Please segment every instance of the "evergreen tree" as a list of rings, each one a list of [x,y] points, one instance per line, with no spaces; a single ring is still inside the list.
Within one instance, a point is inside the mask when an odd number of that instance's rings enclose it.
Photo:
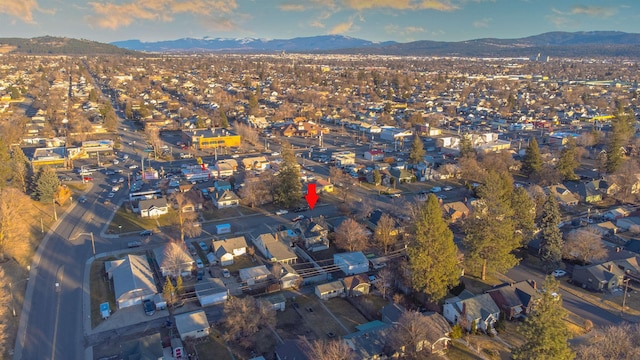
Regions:
[[[225,111],[220,110],[220,127],[223,128],[228,128],[229,126],[228,118],[227,117]]]
[[[183,283],[183,279],[181,275],[178,275],[176,282],[175,291],[177,296],[179,297],[183,294],[184,288]]]
[[[51,203],[54,199],[55,194],[57,191],[60,184],[59,180],[54,170],[48,166],[44,166],[39,169],[38,173],[36,173],[34,181],[35,187],[35,194],[36,198],[41,202],[46,203]]]
[[[422,141],[418,135],[416,134],[413,141],[410,151],[408,161],[411,164],[418,164],[424,161],[425,152]]]
[[[521,167],[523,174],[529,177],[539,174],[542,168],[542,160],[537,140],[536,141],[535,137],[531,139],[528,149],[527,147],[524,157],[522,161],[522,167]]]
[[[522,187],[517,187],[513,192],[511,198],[511,207],[513,211],[516,231],[520,233],[522,245],[526,245],[531,239],[535,230],[535,224],[536,210],[535,203],[530,194]]]
[[[176,299],[176,292],[173,284],[169,276],[167,276],[165,282],[163,289],[163,297],[165,301],[169,304],[173,304]]]
[[[514,212],[511,205],[513,186],[510,174],[488,170],[484,184],[478,187],[477,192],[480,199],[475,206],[465,228],[465,234],[464,243],[469,252],[467,259],[469,265],[481,264],[481,277],[484,281],[487,271],[506,271],[520,262],[512,252],[521,245],[522,236],[516,232],[516,223],[514,219]]]
[[[7,186],[12,176],[12,171],[11,167],[10,154],[9,147],[6,140],[0,135],[0,189]]]
[[[373,172],[373,181],[376,186],[381,184],[382,180],[382,177],[380,171],[377,169],[376,168]]]
[[[283,143],[281,151],[283,160],[279,174],[277,175],[278,181],[276,184],[275,198],[276,202],[286,207],[289,207],[299,201],[302,195],[301,191],[302,187],[300,180],[300,173],[299,166],[290,143]]]
[[[30,171],[30,163],[28,159],[20,147],[18,145],[12,149],[11,155],[10,166],[12,172],[11,176],[12,184],[15,187],[19,189],[24,193],[26,193]]]
[[[549,194],[544,204],[543,203],[541,222],[541,234],[540,255],[546,269],[551,270],[555,268],[561,263],[564,244],[561,231],[558,226],[561,221],[561,217],[558,204],[554,196]]]
[[[461,158],[469,157],[471,158],[475,158],[477,154],[475,148],[474,150],[473,144],[471,140],[471,136],[468,134],[463,134],[461,138],[459,143],[460,155]]]
[[[607,152],[605,166],[606,171],[610,174],[614,172],[619,168],[622,163],[623,158],[622,145],[623,147],[622,140],[619,135],[614,133],[610,139],[606,150]]]
[[[521,333],[527,341],[523,345],[513,351],[513,359],[520,360],[572,360],[575,356],[569,345],[570,334],[564,321],[567,312],[562,308],[562,301],[558,293],[558,282],[551,276],[547,276],[540,299],[535,304],[530,315],[520,329]]]
[[[420,207],[416,217],[414,237],[408,248],[408,254],[414,288],[427,294],[433,301],[437,301],[446,296],[448,289],[458,284],[460,275],[460,270],[457,265],[457,248],[453,240],[453,234],[443,217],[437,198],[434,194],[430,194],[427,200]]]
[[[580,178],[575,174],[575,170],[579,165],[577,160],[576,145],[575,139],[573,137],[569,137],[568,141],[564,148],[562,149],[556,168],[564,180],[577,180]]]
[[[88,97],[89,101],[93,102],[97,102],[98,98],[98,95],[96,90],[95,89],[91,89]]]

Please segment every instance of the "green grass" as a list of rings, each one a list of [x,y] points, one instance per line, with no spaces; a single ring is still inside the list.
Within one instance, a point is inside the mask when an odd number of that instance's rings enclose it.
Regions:
[[[202,215],[205,221],[211,221],[215,220],[231,218],[237,218],[240,214],[237,208],[226,208],[220,209],[214,208],[212,209],[208,209],[202,212]]]
[[[116,308],[115,295],[110,288],[109,283],[104,275],[104,265],[105,261],[94,261],[91,266],[90,275],[91,312],[91,318],[92,328],[94,328],[102,322],[103,320],[101,316],[99,307],[101,303],[108,301],[113,312]]]
[[[257,266],[262,264],[256,262],[252,262],[250,256],[245,254],[245,255],[234,257],[234,261],[233,265],[225,266],[231,273],[235,273],[239,271],[240,269],[245,268]]]

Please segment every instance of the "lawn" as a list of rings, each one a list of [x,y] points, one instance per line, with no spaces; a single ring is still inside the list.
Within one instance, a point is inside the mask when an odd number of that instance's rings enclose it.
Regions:
[[[147,229],[153,229],[159,227],[169,226],[171,223],[174,216],[173,211],[170,210],[169,214],[162,216],[157,219],[143,218],[138,214],[132,212],[128,209],[126,204],[119,208],[108,227],[107,233],[117,234],[119,233],[138,232]]]
[[[205,221],[220,220],[220,219],[235,218],[239,217],[241,214],[237,208],[226,208],[220,209],[214,208],[212,209],[208,209],[202,212],[202,216]]]
[[[315,335],[315,339],[329,339],[335,336],[342,336],[348,334],[345,330],[319,303],[320,300],[309,296],[301,296],[296,298],[296,301],[299,305],[299,311],[308,327],[310,328]]]
[[[229,353],[229,351],[223,341],[220,337],[219,334],[214,331],[209,337],[209,341],[203,342],[195,345],[195,349],[199,359],[204,359],[231,360],[233,359]]]
[[[344,325],[352,332],[357,331],[356,326],[363,324],[369,321],[355,308],[346,300],[342,298],[334,298],[324,303],[327,307],[341,322]]]
[[[447,357],[451,360],[478,360],[483,359],[475,354],[463,344],[454,341],[451,345],[447,353]]]
[[[379,296],[370,294],[368,295],[360,296],[352,299],[359,304],[362,311],[367,313],[369,317],[377,319],[381,317],[380,310],[391,302],[388,301]]]
[[[99,307],[101,303],[108,301],[113,312],[116,309],[115,296],[114,292],[110,288],[110,283],[104,275],[104,265],[105,261],[94,261],[91,266],[90,275],[91,312],[91,318],[92,328],[94,328],[102,322],[103,320],[100,313]]]
[[[311,331],[303,321],[303,319],[293,307],[292,303],[288,303],[284,311],[276,313],[277,319],[276,330],[283,339],[294,339],[300,336],[310,335]]]
[[[245,268],[257,266],[261,265],[262,264],[258,262],[254,262],[251,260],[251,256],[250,256],[246,254],[244,255],[238,256],[233,259],[234,263],[231,265],[226,266],[223,268],[227,268],[230,272],[234,274],[240,270],[240,269]]]

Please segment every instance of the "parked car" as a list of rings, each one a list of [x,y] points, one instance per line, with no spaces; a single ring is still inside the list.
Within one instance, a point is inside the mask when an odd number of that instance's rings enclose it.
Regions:
[[[296,222],[301,220],[305,218],[305,216],[303,215],[299,215],[295,217],[292,220],[292,222]]]
[[[85,176],[83,177],[83,181],[92,181],[94,180],[93,177]]]
[[[228,278],[230,278],[231,275],[228,269],[224,268],[222,270],[223,277]]]
[[[115,195],[115,193],[111,192],[107,195],[109,199],[110,198],[113,198]]]
[[[151,316],[155,314],[155,305],[152,300],[147,299],[143,301],[143,306],[145,313],[147,316]]]
[[[297,213],[302,212],[309,210],[309,207],[307,206],[302,206],[304,207],[299,207],[293,210],[293,211]]]
[[[130,169],[135,169],[139,167],[137,164],[133,164],[128,167]]]
[[[60,181],[71,181],[73,180],[70,176],[66,175],[60,175],[59,178]]]
[[[197,281],[199,281],[203,279],[204,275],[204,269],[199,269],[197,272]]]
[[[449,191],[453,190],[453,187],[449,186],[446,186],[444,187],[443,188],[444,191]]]
[[[142,236],[151,236],[153,234],[152,230],[144,230],[139,233],[141,237]]]
[[[86,203],[87,199],[86,196],[82,196],[77,200],[81,203]]]
[[[442,188],[437,186],[430,189],[432,190],[429,190],[433,193],[436,193],[442,191]]]
[[[207,244],[203,241],[200,241],[199,244],[200,247],[205,253],[208,252],[208,248]]]
[[[204,265],[201,259],[197,258],[199,259],[196,259],[196,267],[199,269],[203,269],[204,267]]]
[[[114,158],[113,163],[114,165],[118,165],[119,164],[119,160],[115,159]]]
[[[195,248],[192,244],[189,244],[188,246],[188,250],[191,255],[194,256],[198,253],[197,252]]]
[[[283,209],[279,210],[278,210],[274,213],[277,215],[284,215],[288,213],[288,211]]]
[[[128,248],[134,248],[142,246],[142,242],[140,241],[133,241],[128,243]]]

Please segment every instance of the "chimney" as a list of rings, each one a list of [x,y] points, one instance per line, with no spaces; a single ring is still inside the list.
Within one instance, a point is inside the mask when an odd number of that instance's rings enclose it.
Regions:
[[[614,265],[612,264],[608,264],[608,265],[607,267],[609,272],[613,272]]]
[[[275,240],[278,241],[278,233],[276,230],[275,235]]]
[[[537,282],[535,280],[531,280],[531,284],[533,288],[533,289],[537,289]]]
[[[466,302],[463,302],[462,305],[462,315],[466,315],[467,311],[467,309]]]

